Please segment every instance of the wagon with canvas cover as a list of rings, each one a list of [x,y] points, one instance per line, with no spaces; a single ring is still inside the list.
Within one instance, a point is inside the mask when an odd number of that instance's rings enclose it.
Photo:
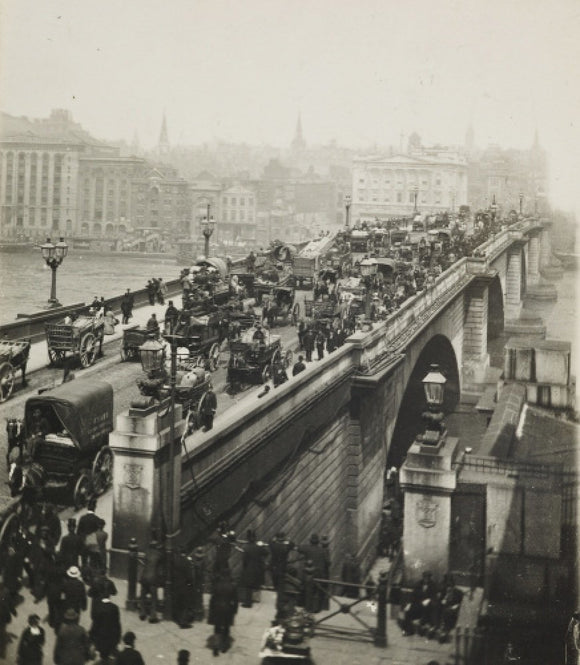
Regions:
[[[113,428],[113,388],[109,383],[92,379],[76,379],[44,393],[28,398],[25,404],[24,423],[24,437],[26,449],[25,467],[34,466],[43,472],[44,490],[57,489],[70,491],[76,507],[84,505],[90,495],[103,493],[112,484],[113,454],[108,445],[108,437]],[[27,478],[26,467],[22,477]]]

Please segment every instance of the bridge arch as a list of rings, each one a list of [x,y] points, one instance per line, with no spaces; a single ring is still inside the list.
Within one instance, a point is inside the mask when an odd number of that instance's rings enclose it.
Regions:
[[[437,364],[447,379],[443,409],[443,413],[451,413],[455,408],[460,398],[460,379],[456,353],[448,337],[441,334],[436,334],[425,344],[411,370],[400,405],[398,409],[396,422],[387,453],[387,469],[395,465],[398,469],[403,462],[410,446],[417,435],[424,430],[424,425],[421,415],[427,408],[422,381],[432,364]]]
[[[495,339],[501,335],[504,329],[505,320],[504,311],[504,295],[500,278],[496,275],[491,281],[488,288],[488,305],[487,328],[487,341]]]

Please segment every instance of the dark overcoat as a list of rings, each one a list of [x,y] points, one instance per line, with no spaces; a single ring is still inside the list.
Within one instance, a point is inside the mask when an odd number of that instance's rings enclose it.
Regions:
[[[256,543],[251,542],[244,545],[243,549],[242,564],[242,569],[239,586],[252,589],[259,589],[264,582],[266,549]]]
[[[65,623],[61,627],[58,633],[54,650],[54,663],[57,665],[85,665],[89,657],[89,638],[85,629],[81,625]]]
[[[230,626],[234,623],[234,619],[238,608],[238,596],[236,587],[229,579],[219,579],[215,582],[209,605],[208,623],[215,626]]]
[[[111,602],[105,602],[101,601],[95,608],[93,623],[89,634],[97,650],[101,653],[110,654],[119,643],[121,638],[121,631],[120,614],[118,606]]]
[[[45,642],[45,632],[42,627],[38,627],[39,634],[35,634],[31,631],[31,627],[27,626],[22,633],[18,647],[17,660],[17,665],[42,665],[43,659],[43,646]]]

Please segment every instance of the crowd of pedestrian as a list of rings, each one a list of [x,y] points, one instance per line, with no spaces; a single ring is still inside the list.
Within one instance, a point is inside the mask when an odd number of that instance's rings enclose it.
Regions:
[[[2,580],[0,584],[0,660],[6,658],[8,642],[8,627],[23,600],[24,585],[28,587],[36,605],[46,601],[48,613],[45,620],[56,636],[52,661],[57,665],[83,665],[98,654],[102,663],[118,663],[122,665],[143,665],[143,660],[135,647],[135,635],[131,632],[122,633],[119,608],[111,599],[118,593],[115,584],[107,575],[107,534],[104,520],[96,514],[96,501],[89,502],[88,511],[77,520],[73,518],[68,520],[67,533],[61,537],[60,521],[54,507],[49,504],[21,503],[18,510],[18,531],[1,562]],[[39,614],[29,614],[27,625],[18,639],[16,661],[18,665],[42,665],[46,634]],[[90,628],[88,632],[78,621],[87,611],[90,619]]]
[[[149,303],[151,305],[159,304],[164,305],[168,289],[166,284],[161,277],[153,277],[146,282],[146,287]]]
[[[404,636],[416,634],[430,638],[437,638],[442,642],[446,641],[450,632],[455,626],[464,592],[456,586],[454,578],[451,574],[446,574],[439,583],[435,580],[430,572],[426,571],[414,587],[403,607],[399,623]]]
[[[250,608],[261,600],[260,591],[268,580],[277,593],[276,614],[272,618],[272,625],[279,623],[293,614],[298,606],[309,612],[315,613],[328,608],[328,588],[323,584],[312,583],[315,578],[329,580],[331,562],[328,538],[312,534],[307,544],[296,545],[281,530],[268,542],[259,541],[254,530],[248,530],[245,539],[237,539],[235,532],[223,525],[210,537],[206,547],[197,547],[190,556],[182,550],[177,552],[173,561],[173,618],[180,627],[185,629],[206,618],[214,630],[207,643],[215,655],[228,651],[231,644],[230,629],[240,608]],[[165,552],[161,544],[154,538],[147,547],[140,579],[139,609],[141,619],[154,623],[159,622],[158,605],[158,589],[165,584],[166,565]],[[210,596],[208,607],[204,608],[204,592],[208,592]]]

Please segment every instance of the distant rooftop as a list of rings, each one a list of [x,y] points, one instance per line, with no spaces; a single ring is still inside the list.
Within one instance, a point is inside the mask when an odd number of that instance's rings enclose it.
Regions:
[[[105,147],[107,144],[91,136],[80,124],[73,121],[71,112],[65,109],[54,109],[48,118],[30,119],[24,115],[18,117],[2,112],[0,116],[0,141],[14,142],[19,141],[27,142],[52,141],[59,143]]]

